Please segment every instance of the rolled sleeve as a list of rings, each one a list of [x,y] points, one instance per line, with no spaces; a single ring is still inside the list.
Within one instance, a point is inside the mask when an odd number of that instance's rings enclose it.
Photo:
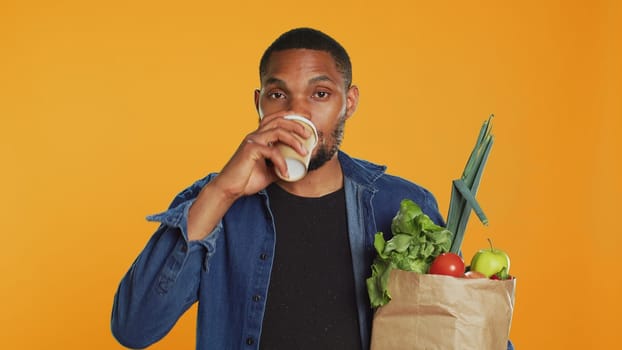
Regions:
[[[164,225],[180,229],[181,232],[186,241],[188,241],[187,227],[188,215],[189,210],[193,203],[194,203],[195,199],[191,199],[183,202],[178,205],[160,213],[147,216],[146,219],[152,222],[159,222]]]
[[[200,245],[206,248],[207,252],[204,264],[204,269],[207,270],[208,265],[207,260],[215,251],[216,240],[223,228],[222,220],[220,220],[216,226],[206,237],[201,240],[197,240],[189,241],[187,230],[188,222],[188,214],[189,210],[196,198],[194,198],[182,202],[177,205],[178,206],[172,207],[165,211],[160,213],[147,216],[146,219],[152,222],[158,222],[166,226],[179,229],[182,237],[185,244],[178,244],[175,250],[184,255],[191,250],[193,246]]]

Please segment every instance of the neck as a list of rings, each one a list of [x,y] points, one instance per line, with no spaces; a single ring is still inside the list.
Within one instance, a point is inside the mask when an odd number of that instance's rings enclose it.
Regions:
[[[288,192],[303,197],[319,197],[336,191],[343,186],[343,173],[336,154],[334,157],[318,169],[310,172],[303,178],[296,182],[277,181],[277,184],[282,188]]]

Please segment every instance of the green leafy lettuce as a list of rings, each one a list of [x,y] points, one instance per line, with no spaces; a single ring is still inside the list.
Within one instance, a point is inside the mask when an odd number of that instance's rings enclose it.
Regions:
[[[374,240],[374,246],[378,254],[372,265],[372,276],[366,280],[371,306],[375,308],[383,305],[389,302],[391,298],[387,289],[387,284],[391,270],[396,268],[402,270],[423,273],[427,273],[429,266],[436,256],[449,251],[452,243],[452,233],[443,227],[436,225],[427,215],[423,213],[420,207],[410,199],[403,199],[400,204],[400,209],[392,221],[391,230],[393,235],[391,240],[385,241],[383,232],[376,233]]]

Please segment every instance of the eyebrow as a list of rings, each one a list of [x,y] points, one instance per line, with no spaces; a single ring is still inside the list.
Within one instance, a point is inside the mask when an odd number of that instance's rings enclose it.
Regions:
[[[280,79],[274,77],[270,77],[269,79],[268,77],[264,83],[264,85],[276,85],[280,87],[285,87],[286,85],[284,81]]]
[[[309,82],[309,84],[311,84],[319,82],[323,82],[327,81],[332,83],[335,84],[335,83],[329,76],[325,75],[321,75],[310,79]]]
[[[271,85],[275,85],[281,88],[285,88],[287,85],[284,81],[275,77],[268,77],[264,83],[264,86]],[[320,82],[330,82],[334,84],[336,84],[329,76],[325,75],[319,75],[308,80],[309,85]]]

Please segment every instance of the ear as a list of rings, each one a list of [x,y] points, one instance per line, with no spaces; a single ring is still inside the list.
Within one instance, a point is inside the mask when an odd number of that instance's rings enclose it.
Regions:
[[[357,86],[356,85],[352,85],[348,90],[346,94],[346,119],[353,115],[356,110],[358,104],[359,98],[359,91]]]
[[[255,89],[254,92],[254,101],[255,107],[258,113],[259,113],[259,105],[260,89]]]

